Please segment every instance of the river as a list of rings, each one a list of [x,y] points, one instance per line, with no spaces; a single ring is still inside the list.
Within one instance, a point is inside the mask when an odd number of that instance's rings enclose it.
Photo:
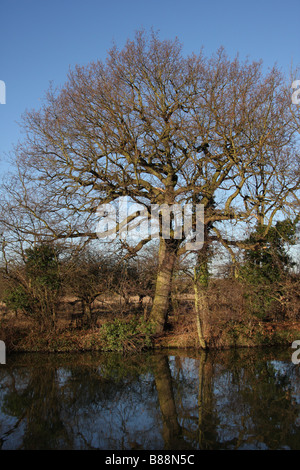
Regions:
[[[6,365],[0,365],[0,449],[94,449],[117,450],[143,449],[148,450],[255,449],[300,449],[300,365],[293,364],[291,360],[292,350],[264,349],[237,350],[201,352],[185,350],[172,350],[151,352],[127,356],[110,353],[41,354],[33,353],[8,355]]]

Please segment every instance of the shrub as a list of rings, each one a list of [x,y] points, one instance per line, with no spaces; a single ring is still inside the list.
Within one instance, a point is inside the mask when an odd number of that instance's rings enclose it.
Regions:
[[[132,318],[129,320],[114,319],[116,320],[107,323],[102,326],[100,335],[103,343],[103,350],[128,353],[126,352],[136,352],[151,347],[152,343],[151,339],[154,332],[154,327],[150,323],[138,318]]]

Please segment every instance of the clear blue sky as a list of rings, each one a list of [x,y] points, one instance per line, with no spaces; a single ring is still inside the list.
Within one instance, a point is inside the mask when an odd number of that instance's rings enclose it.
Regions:
[[[222,45],[232,57],[238,52],[241,58],[262,59],[266,67],[271,67],[275,62],[288,74],[292,62],[295,66],[300,64],[300,0],[291,0],[287,2],[280,0],[147,0],[81,0],[0,0],[0,79],[6,82],[6,105],[0,105],[0,172],[7,168],[7,153],[22,137],[17,123],[26,109],[38,108],[51,80],[55,86],[65,82],[69,68],[77,64],[85,64],[98,58],[104,59],[113,42],[122,47],[128,37],[132,38],[136,30],[141,28],[159,30],[162,39],[178,37],[184,47],[184,53],[197,52],[203,45],[205,53],[210,54]]]

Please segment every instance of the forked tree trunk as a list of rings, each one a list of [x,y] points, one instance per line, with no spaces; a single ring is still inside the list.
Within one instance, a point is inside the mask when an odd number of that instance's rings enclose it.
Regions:
[[[170,240],[161,238],[160,243],[158,259],[158,269],[155,292],[152,308],[150,314],[149,319],[155,326],[156,333],[162,333],[164,329],[167,319],[170,303],[170,297],[172,280],[172,276],[177,255],[178,245],[179,247],[179,241],[170,239]]]

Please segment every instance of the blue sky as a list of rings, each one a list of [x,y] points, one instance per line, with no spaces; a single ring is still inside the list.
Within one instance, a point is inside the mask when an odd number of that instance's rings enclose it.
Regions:
[[[292,63],[296,66],[300,64],[300,0],[291,0],[287,2],[280,0],[217,0],[213,1],[201,0],[110,0],[58,0],[0,0],[0,79],[6,83],[6,105],[0,104],[0,171],[5,171],[8,167],[8,158],[7,154],[22,136],[18,124],[25,109],[40,108],[45,93],[51,81],[56,85],[61,85],[66,81],[68,70],[76,64],[85,64],[93,60],[104,59],[113,42],[122,47],[128,37],[132,38],[136,30],[143,28],[159,30],[162,39],[178,37],[183,46],[184,53],[198,52],[203,45],[205,54],[213,53],[219,46],[224,46],[229,55],[233,56],[238,52],[241,58],[248,57],[252,60],[262,59],[266,68],[276,63],[288,74]]]

